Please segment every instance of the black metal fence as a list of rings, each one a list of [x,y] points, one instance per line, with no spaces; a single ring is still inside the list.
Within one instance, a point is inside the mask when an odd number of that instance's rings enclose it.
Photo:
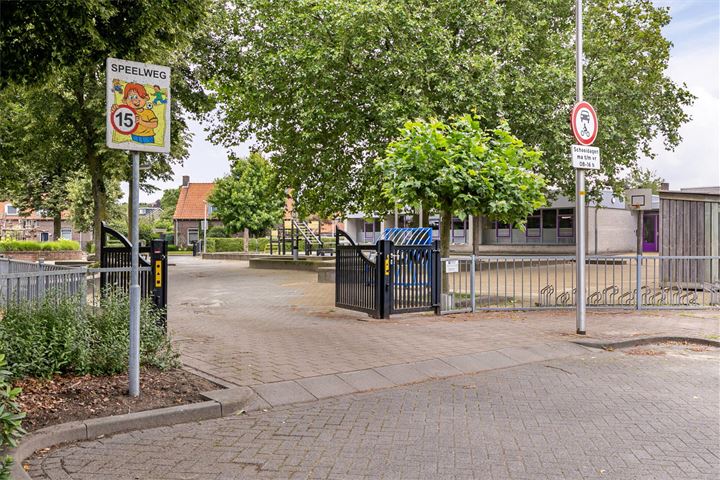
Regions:
[[[119,288],[125,291],[129,291],[130,281],[130,272],[132,249],[130,242],[121,234],[103,223],[101,230],[101,251],[100,258],[101,262],[100,287],[101,296],[109,288]],[[167,319],[167,241],[158,239],[152,241],[151,246],[139,247],[140,256],[139,263],[141,270],[139,274],[139,281],[142,298],[151,298],[155,306],[162,310],[165,323]]]
[[[394,245],[392,241],[380,240],[374,245],[357,245],[344,231],[336,230],[336,307],[363,312],[377,318],[388,318],[390,314],[429,311],[439,312],[440,259],[437,241],[430,245]]]

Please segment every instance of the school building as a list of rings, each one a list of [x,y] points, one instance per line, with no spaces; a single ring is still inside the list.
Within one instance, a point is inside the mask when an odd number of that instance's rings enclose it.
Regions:
[[[575,254],[575,203],[566,197],[560,196],[549,205],[534,212],[527,219],[525,230],[481,217],[454,218],[451,230],[451,250],[456,254],[472,252],[474,230],[479,233],[478,250],[482,254]],[[614,197],[611,192],[604,192],[600,201],[587,203],[587,254],[614,254],[635,252],[637,243],[636,231],[638,213],[626,209],[624,200]],[[345,222],[348,234],[358,243],[373,243],[379,239],[384,229],[390,227],[419,227],[420,216],[416,211],[404,210],[381,218],[360,213],[346,216]],[[653,209],[644,212],[643,239],[643,250],[647,252],[657,252],[659,247],[659,196],[653,196]],[[428,226],[432,227],[434,237],[439,238],[439,215],[430,215]],[[476,221],[480,225],[475,228]]]

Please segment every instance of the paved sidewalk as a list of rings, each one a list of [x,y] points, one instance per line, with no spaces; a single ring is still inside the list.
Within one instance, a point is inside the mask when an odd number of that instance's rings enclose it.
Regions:
[[[657,356],[643,350],[628,353],[599,351],[581,356],[526,365],[365,394],[356,394],[210,421],[135,432],[64,447],[30,461],[32,478],[49,480],[134,479],[172,480],[177,479],[378,479],[558,479],[715,479],[720,466],[718,349],[678,348]]]
[[[637,313],[630,311],[614,314],[589,312],[587,322],[588,337],[575,336],[574,311],[558,311],[487,313],[438,317],[431,315],[396,316],[389,320],[373,320],[362,314],[334,308],[334,285],[316,283],[317,273],[248,269],[247,262],[209,260],[187,257],[172,257],[170,271],[169,326],[181,350],[184,363],[228,386],[249,386],[464,356],[519,347],[537,346],[541,348],[579,339],[610,339],[649,335],[719,336],[720,330],[720,311],[679,312],[675,311]]]

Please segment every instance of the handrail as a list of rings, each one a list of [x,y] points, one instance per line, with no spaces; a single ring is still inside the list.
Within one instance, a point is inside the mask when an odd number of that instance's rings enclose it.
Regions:
[[[316,243],[322,247],[322,242],[312,231],[309,226],[306,222],[300,222],[293,217],[292,221],[294,225],[297,229],[303,236],[306,242],[312,243]],[[306,232],[309,233],[312,238],[313,239],[309,238]],[[301,228],[301,226],[306,228]]]

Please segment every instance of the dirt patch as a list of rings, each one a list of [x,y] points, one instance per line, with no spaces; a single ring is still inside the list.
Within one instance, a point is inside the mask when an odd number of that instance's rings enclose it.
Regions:
[[[200,396],[200,392],[221,388],[215,384],[203,378],[180,369],[161,371],[154,369],[144,369],[141,374],[141,395],[136,398],[129,397],[128,392],[127,375],[103,376],[57,376],[50,380],[25,379],[15,384],[22,389],[20,403],[27,416],[22,426],[29,432],[48,426],[78,420],[130,413],[165,407],[198,402],[206,400]]]
[[[624,353],[628,355],[649,356],[658,356],[665,355],[665,352],[661,350],[656,350],[648,348],[635,347],[627,350]]]

